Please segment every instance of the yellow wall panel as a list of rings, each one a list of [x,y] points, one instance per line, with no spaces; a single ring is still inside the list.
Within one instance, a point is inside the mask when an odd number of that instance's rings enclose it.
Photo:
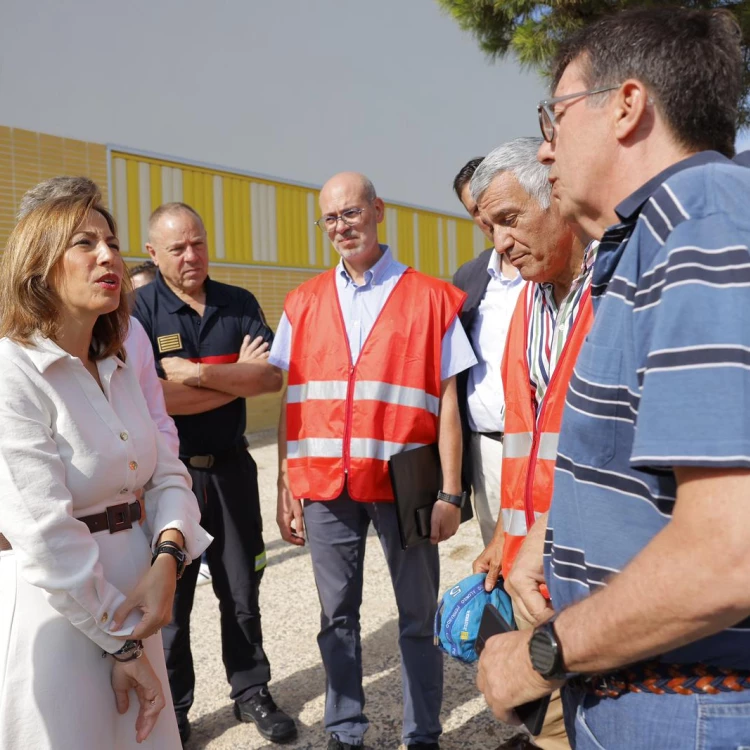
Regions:
[[[425,212],[419,212],[419,238],[420,250],[419,254],[420,264],[420,269],[425,273],[436,276],[439,276],[439,268],[438,251],[439,247],[438,238],[438,225],[436,217]]]
[[[156,178],[162,166],[179,170],[183,178],[183,200],[192,206],[203,216],[207,231],[212,260],[217,260],[215,242],[218,221],[223,225],[224,247],[223,263],[249,263],[262,267],[279,266],[306,269],[321,269],[334,264],[339,259],[325,235],[317,230],[313,241],[309,234],[308,195],[314,195],[313,219],[320,217],[317,189],[216,169],[134,154],[113,152],[113,157],[125,158],[127,162],[147,163],[151,165],[151,201],[155,208],[160,195]],[[468,219],[389,203],[387,208],[394,209],[397,217],[397,236],[394,241],[397,258],[431,274],[440,274],[438,231],[438,219],[442,217],[443,277],[448,275],[448,238],[446,224],[449,219],[456,224],[456,259],[459,264],[472,257],[472,222]],[[222,216],[214,216],[214,176],[221,177],[223,204]],[[414,255],[414,215],[418,217],[419,237],[419,256]],[[253,218],[259,219],[263,224],[255,233],[262,247],[253,249]],[[388,223],[385,218],[378,228],[380,241],[385,244],[388,234]],[[250,197],[253,184],[262,189],[257,193],[260,204],[251,209]],[[129,200],[128,213],[138,212],[138,205]],[[275,215],[266,215],[275,196]],[[275,249],[269,232],[275,232],[276,238]],[[132,179],[129,168],[128,183]]]
[[[152,212],[163,203],[162,194],[161,170],[159,166],[151,164],[149,168],[150,200],[150,208]]]
[[[457,222],[456,239],[457,237],[457,260],[459,266],[468,261],[474,258],[473,243],[473,222],[469,221]]]
[[[240,197],[238,205],[238,210],[242,223],[242,230],[243,244],[234,251],[239,262],[251,263],[253,257],[252,238],[252,216],[249,209],[250,203],[250,182],[246,180],[238,180],[240,191]]]
[[[399,261],[409,266],[414,266],[414,241],[413,220],[414,211],[410,209],[398,208],[398,239],[397,243]]]
[[[199,174],[196,179],[200,186],[201,203],[202,207],[199,212],[202,217],[206,231],[211,259],[216,261],[215,210],[213,196],[213,178],[209,175],[203,174]]]
[[[120,219],[121,222],[127,220],[129,239],[129,251],[142,254],[146,251],[141,245],[141,232],[140,199],[139,168],[138,162],[133,159],[126,160],[127,190],[129,214],[125,219]]]

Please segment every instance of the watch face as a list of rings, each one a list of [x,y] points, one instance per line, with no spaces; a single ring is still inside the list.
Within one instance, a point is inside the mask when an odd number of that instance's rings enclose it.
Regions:
[[[550,634],[542,630],[534,633],[529,643],[529,648],[530,658],[534,669],[543,676],[549,676],[555,672],[557,665],[557,648]]]

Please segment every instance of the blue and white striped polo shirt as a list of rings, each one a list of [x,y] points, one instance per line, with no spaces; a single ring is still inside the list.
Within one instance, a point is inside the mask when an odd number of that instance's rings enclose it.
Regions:
[[[607,578],[621,570],[670,520],[677,490],[672,466],[750,467],[750,171],[713,152],[703,152],[668,168],[616,208],[621,223],[608,229],[599,248],[591,285],[596,319],[578,358],[568,393],[559,443],[554,492],[545,547],[545,568],[554,606],[559,610],[605,585]],[[676,663],[701,662],[750,670],[750,622],[664,655],[664,661]],[[707,533],[721,533],[721,518]]]

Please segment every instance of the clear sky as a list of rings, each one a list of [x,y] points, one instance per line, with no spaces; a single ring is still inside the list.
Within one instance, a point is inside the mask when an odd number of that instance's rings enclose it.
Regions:
[[[513,61],[490,64],[469,35],[460,31],[452,19],[442,14],[434,0],[139,0],[0,0],[0,124],[133,148],[317,184],[339,170],[352,169],[367,173],[385,198],[451,211],[461,210],[449,187],[455,174],[466,161],[513,137],[538,133],[536,106],[545,89],[537,75],[521,72]]]

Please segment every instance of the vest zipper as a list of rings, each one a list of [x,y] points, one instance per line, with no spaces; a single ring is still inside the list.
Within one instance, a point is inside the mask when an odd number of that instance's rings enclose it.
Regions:
[[[352,425],[353,402],[355,373],[356,367],[350,364],[347,389],[345,424],[344,444],[343,448],[344,452],[344,469],[346,476],[346,481],[348,485],[348,477],[350,470],[350,446]]]

